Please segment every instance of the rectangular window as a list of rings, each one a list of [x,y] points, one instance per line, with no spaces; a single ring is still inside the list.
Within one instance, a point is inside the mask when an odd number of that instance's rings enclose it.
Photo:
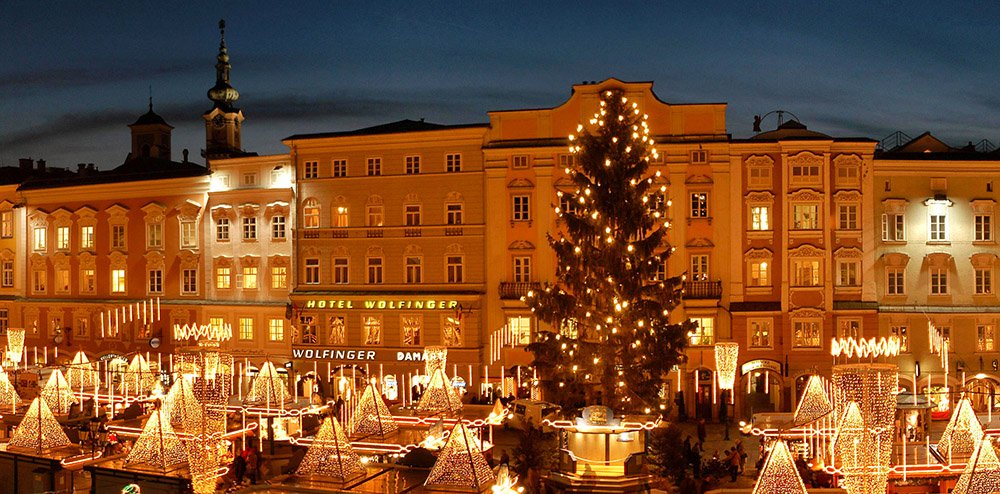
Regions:
[[[372,284],[378,284],[383,282],[383,258],[367,258],[367,283]]]
[[[820,262],[817,260],[795,260],[792,262],[793,274],[793,286],[818,286],[821,284],[820,277]]]
[[[304,178],[308,179],[311,178],[318,178],[318,161],[306,161],[304,164]]]
[[[992,214],[976,214],[974,223],[975,235],[975,241],[984,242],[989,242],[993,241],[992,228]]]
[[[96,289],[96,273],[95,269],[86,268],[81,270],[81,293],[94,293]]]
[[[708,218],[708,192],[692,192],[690,195],[690,218]]]
[[[421,317],[416,315],[411,316],[401,316],[402,336],[403,344],[409,346],[417,346],[421,345]]]
[[[335,284],[345,284],[349,283],[349,262],[347,257],[338,257],[333,259],[333,276]]]
[[[527,155],[517,155],[512,157],[512,168],[517,169],[524,169],[528,168],[529,164]]]
[[[463,256],[446,256],[446,264],[447,278],[449,283],[461,283],[464,281]]]
[[[904,268],[887,268],[887,286],[886,295],[901,295],[905,294],[904,275]]]
[[[9,327],[9,310],[6,308],[0,308],[0,336],[5,336]]]
[[[856,186],[858,182],[858,176],[859,170],[857,166],[838,166],[836,172],[836,185],[844,187]]]
[[[231,289],[231,267],[216,267],[216,289]]]
[[[347,159],[334,159],[332,162],[333,177],[347,177]]]
[[[244,173],[243,176],[243,186],[257,186],[257,173]]]
[[[514,282],[522,282],[526,283],[531,281],[531,257],[525,256],[518,256],[513,258]]]
[[[304,344],[314,345],[319,343],[317,336],[315,320],[313,316],[300,316],[300,326],[299,324],[301,343]]]
[[[384,223],[384,208],[380,205],[371,205],[367,207],[367,227],[382,227]]]
[[[268,331],[269,341],[275,342],[279,342],[284,340],[284,319],[278,318],[269,318],[269,324]]]
[[[181,293],[186,295],[195,294],[197,293],[197,269],[191,268],[182,269],[182,282]]]
[[[809,164],[805,165],[796,165],[792,166],[791,181],[794,183],[819,183],[821,179],[820,176],[820,166],[817,164]]]
[[[303,224],[304,228],[319,228],[320,224],[320,209],[318,204],[314,199],[306,202],[303,208]]]
[[[421,223],[421,205],[406,205],[404,208],[406,226],[419,226]]]
[[[405,174],[420,174],[420,156],[407,156],[404,158],[405,162]]]
[[[33,237],[33,250],[38,251],[46,251],[46,237],[47,233],[45,227],[36,227],[32,229]]]
[[[126,273],[125,269],[114,269],[111,273],[111,293],[126,293]]]
[[[705,254],[690,255],[690,272],[692,281],[700,281],[709,279],[708,268],[709,270],[709,255]]]
[[[514,344],[518,346],[525,346],[531,343],[531,318],[527,316],[512,316],[507,318],[507,325],[512,337]]]
[[[247,317],[239,317],[239,339],[244,340],[253,340],[254,336],[254,322],[253,318]]]
[[[512,221],[530,221],[530,201],[528,195],[516,195],[512,197],[513,210],[512,213]]]
[[[372,158],[367,158],[367,176],[377,176],[381,175],[381,158],[377,157]]]
[[[692,317],[689,319],[697,325],[688,335],[692,346],[705,346],[714,344],[714,317]]]
[[[365,336],[364,341],[364,345],[377,345],[381,344],[382,324],[382,320],[381,316],[362,316],[362,328]]]
[[[559,157],[559,166],[564,170],[572,170],[575,166],[575,155],[569,154],[560,154]]]
[[[38,293],[42,293],[46,292],[46,269],[37,269],[32,271],[32,282],[33,292]]]
[[[147,248],[161,248],[163,244],[162,225],[161,223],[147,224]]]
[[[928,237],[929,241],[947,241],[948,237],[947,232],[947,215],[929,215],[929,235]]]
[[[771,341],[771,328],[772,322],[768,319],[757,320],[752,318],[749,322],[750,341],[749,348],[769,348],[772,346]]]
[[[695,150],[691,152],[691,160],[692,164],[704,164],[708,163],[708,150]]]
[[[57,235],[57,239],[56,250],[69,250],[70,246],[70,229],[67,225],[62,227],[57,227],[56,230]]]
[[[344,206],[339,206],[334,210],[333,221],[332,227],[337,228],[345,228],[349,226],[349,214],[348,207]],[[318,226],[318,214],[317,216],[317,228]]]
[[[904,214],[882,214],[882,241],[905,241]]]
[[[838,261],[838,286],[859,286],[859,281],[858,275],[859,267],[859,263],[856,261]]]
[[[328,343],[331,345],[347,345],[347,339],[345,317],[343,316],[330,316],[328,320],[329,338]]]
[[[993,324],[983,324],[977,326],[977,334],[978,338],[977,345],[977,351],[982,352],[992,352],[995,348],[994,342],[995,328]]]
[[[769,217],[770,217],[769,210],[769,206],[755,206],[750,208],[751,230],[762,231],[770,230]]]
[[[14,287],[14,261],[11,259],[5,259],[0,262],[0,286],[5,287]]]
[[[975,268],[975,293],[978,295],[988,295],[993,293],[992,286],[992,268]]]
[[[320,280],[320,263],[319,259],[305,259],[305,284],[319,284]]]
[[[221,328],[225,326],[224,318],[220,317],[210,317],[209,320],[209,325],[215,328]]]
[[[771,286],[769,272],[769,263],[766,261],[752,261],[750,264],[750,286],[762,287]]]
[[[219,218],[216,223],[217,241],[228,241],[230,238],[230,220],[227,218]]]
[[[461,158],[461,154],[446,154],[446,172],[460,172],[462,167]]]
[[[55,275],[55,287],[56,293],[69,293],[70,289],[70,272],[68,268],[56,268]]]
[[[665,281],[667,277],[667,264],[665,260],[663,261],[656,262],[656,268],[653,274],[651,281],[658,282]]]
[[[254,290],[258,288],[257,280],[257,276],[258,268],[255,266],[244,266],[242,270],[243,272],[243,289],[249,289]]]
[[[257,236],[257,225],[255,217],[246,217],[242,219],[242,236],[243,240],[256,240]]]
[[[819,217],[819,206],[815,204],[795,204],[793,207],[793,217],[792,230],[814,230],[820,228]]]
[[[798,348],[820,348],[822,344],[821,341],[821,330],[819,321],[805,320],[798,320],[793,323],[794,333],[793,347]]]
[[[930,295],[948,295],[948,279],[947,268],[930,268]]]
[[[858,206],[855,204],[843,204],[839,206],[839,213],[838,217],[839,221],[839,229],[844,230],[858,230]]]
[[[754,166],[749,168],[749,177],[748,182],[749,188],[770,188],[772,183],[771,174],[771,167]]]
[[[163,271],[160,269],[152,269],[148,271],[148,287],[149,293],[155,294],[163,292]]]
[[[0,238],[12,238],[14,230],[14,218],[13,211],[0,211]]]
[[[283,289],[287,288],[287,267],[283,266],[271,266],[271,289]]]
[[[463,223],[463,204],[446,204],[446,221],[448,225],[459,225]]]
[[[421,283],[422,279],[422,263],[420,257],[414,257],[406,257],[405,262],[405,279],[406,283]]]
[[[861,338],[861,319],[856,319],[838,318],[838,338],[852,338],[856,340]]]
[[[272,169],[270,173],[270,183],[272,187],[276,187],[280,186],[281,182],[283,182],[284,170],[282,167],[277,169]]]
[[[285,216],[281,215],[277,215],[272,217],[271,223],[272,229],[272,239],[286,239],[286,220]]]
[[[180,223],[181,233],[181,248],[196,248],[198,243],[197,228],[196,223],[193,221],[183,221]]]
[[[112,225],[111,230],[112,244],[112,248],[119,249],[124,249],[126,246],[126,225]]]
[[[94,249],[94,226],[81,226],[81,249]]]
[[[460,319],[449,316],[445,316],[442,331],[442,345],[450,347],[457,347],[462,345],[462,331]]]
[[[75,336],[82,338],[89,338],[89,320],[85,317],[81,317],[76,320]]]
[[[900,351],[908,351],[908,330],[907,326],[899,325],[894,325],[890,327],[890,331],[892,336],[896,337],[900,344]]]

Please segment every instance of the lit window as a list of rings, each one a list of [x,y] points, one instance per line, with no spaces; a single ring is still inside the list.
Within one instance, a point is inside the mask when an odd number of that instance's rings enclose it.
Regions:
[[[230,220],[227,218],[219,218],[216,223],[217,241],[228,241],[230,238]]]
[[[96,273],[94,269],[81,269],[81,292],[86,293],[94,293],[96,289]]]
[[[243,240],[256,240],[257,236],[257,225],[255,217],[246,217],[242,219],[242,224],[243,228],[242,235]]]
[[[531,257],[525,256],[518,256],[513,258],[514,282],[521,282],[526,283],[531,281]]]
[[[191,268],[182,269],[182,289],[181,287],[182,294],[189,295],[197,293],[197,269]]]
[[[367,158],[367,175],[372,176],[377,176],[381,175],[381,158]]]
[[[0,336],[5,336],[9,327],[9,309],[5,308],[0,308]]]
[[[532,321],[530,317],[526,316],[509,316],[507,319],[507,326],[514,344],[518,346],[525,346],[531,343],[531,331]]]
[[[839,221],[839,229],[846,230],[854,230],[858,229],[858,206],[855,204],[843,204],[839,206],[839,213],[838,217]]]
[[[70,229],[67,225],[62,227],[56,227],[57,239],[57,244],[56,246],[57,250],[68,250],[70,247]]]
[[[819,206],[815,204],[795,204],[793,207],[793,217],[792,230],[812,230],[819,229]]]
[[[460,172],[462,165],[461,158],[461,154],[447,154],[445,159],[446,163],[446,172]]]
[[[978,338],[977,343],[977,351],[984,352],[993,352],[995,347],[994,344],[995,328],[993,324],[977,325],[977,334]]]
[[[771,348],[771,320],[749,320],[750,336],[750,348]]]
[[[858,339],[862,337],[861,326],[861,319],[852,319],[840,318],[838,321],[838,338],[849,338]]]
[[[180,225],[181,231],[181,248],[192,248],[196,247],[198,242],[197,231],[197,224],[193,221],[181,221]]]
[[[243,289],[257,289],[257,266],[243,266]]]
[[[690,195],[690,218],[708,218],[708,192],[692,192]]]
[[[0,262],[0,286],[5,287],[14,287],[14,261],[11,259],[5,259]]]
[[[368,275],[367,282],[371,284],[383,283],[383,259],[376,257],[367,259],[367,273]]]
[[[82,317],[77,319],[76,327],[74,332],[75,336],[82,338],[89,338],[89,321],[86,317]]]
[[[345,228],[349,226],[349,219],[348,208],[345,206],[339,206],[334,210],[333,219],[333,227],[338,228]]]
[[[421,223],[421,205],[406,205],[404,208],[406,226],[419,226]]]
[[[382,227],[384,223],[384,208],[380,205],[371,205],[367,207],[367,227]]]
[[[449,316],[445,316],[442,331],[442,345],[450,347],[462,346],[462,333],[461,322],[459,319]]]
[[[894,325],[890,327],[890,331],[891,335],[896,337],[900,344],[900,351],[908,351],[908,330],[907,326],[902,326]]]
[[[768,261],[754,261],[750,263],[750,286],[765,287],[770,286],[769,265]]]
[[[770,230],[769,217],[769,206],[755,206],[750,208],[751,230],[762,231]]]
[[[976,214],[974,222],[975,236],[975,241],[984,242],[989,242],[993,241],[992,228],[992,214]]]
[[[12,238],[14,230],[14,217],[13,212],[8,210],[0,212],[0,238]]]
[[[420,257],[411,256],[405,258],[405,279],[406,283],[421,283],[421,273],[422,263]]]
[[[310,344],[314,345],[319,343],[317,336],[315,321],[313,316],[300,316],[300,324],[299,324],[301,344]]]
[[[369,345],[376,345],[381,344],[382,322],[381,316],[362,316],[362,328],[365,336],[364,340],[364,344]]]
[[[930,269],[930,295],[948,295],[948,277],[947,268],[934,267]]]
[[[94,226],[81,226],[81,249],[94,249]]]
[[[231,288],[231,271],[230,267],[216,267],[216,289],[227,289]]]
[[[55,289],[56,293],[68,293],[70,290],[70,272],[68,268],[57,268],[55,272]]]
[[[46,251],[46,237],[47,233],[45,227],[34,227],[33,230],[33,249],[36,251]]]
[[[714,317],[693,317],[689,319],[696,324],[695,328],[688,333],[690,344],[694,346],[714,345]]]
[[[406,174],[420,174],[420,156],[405,156],[405,170]]]
[[[306,161],[304,164],[304,178],[308,179],[311,178],[318,178],[318,162],[314,161]]]
[[[838,286],[855,286],[859,285],[858,280],[859,263],[856,261],[838,261]]]
[[[403,341],[403,345],[416,346],[421,345],[421,316],[402,316],[401,321]]]
[[[32,282],[33,292],[38,293],[44,293],[46,290],[46,269],[36,269],[32,271]]]
[[[903,214],[882,214],[882,241],[905,241],[905,223]]]
[[[797,348],[821,348],[821,330],[819,321],[807,320],[796,320],[793,324],[794,337],[793,346]]]
[[[446,264],[447,278],[449,283],[462,283],[464,280],[464,271],[463,267],[464,263],[463,256],[446,256]]]
[[[709,267],[709,256],[705,254],[690,255],[690,266],[691,268],[690,273],[692,281],[700,281],[707,280],[709,277],[708,271]]]
[[[349,260],[345,257],[337,257],[333,259],[333,266],[334,284],[345,284],[349,283]]]
[[[148,287],[149,293],[162,293],[163,289],[163,271],[160,269],[153,269],[148,271]]]
[[[528,195],[516,195],[512,197],[513,206],[512,217],[513,221],[530,221],[530,201]]]
[[[904,268],[900,268],[887,268],[887,286],[886,295],[902,295],[905,293],[904,282]]]
[[[283,289],[287,288],[287,267],[283,266],[271,266],[271,285],[272,289]]]
[[[329,324],[329,345],[347,345],[347,337],[345,320],[345,316],[330,316],[328,320]]]
[[[446,220],[448,225],[459,225],[463,223],[463,204],[446,204]]]
[[[979,295],[987,295],[993,293],[992,286],[992,268],[975,268],[975,293]]]
[[[305,284],[319,284],[320,280],[320,263],[319,259],[305,259]]]
[[[528,168],[528,155],[517,155],[512,157],[512,168],[517,169],[524,169]]]
[[[113,269],[111,275],[111,293],[126,293],[126,273],[124,269]]]
[[[347,159],[335,159],[332,161],[333,177],[347,177]]]
[[[654,260],[655,264],[655,269],[652,276],[651,281],[658,282],[665,281],[667,277],[667,265],[665,261]]]
[[[793,286],[818,286],[821,284],[820,277],[820,262],[817,260],[795,260],[792,262],[793,276]]]
[[[275,342],[284,340],[284,319],[276,318],[271,318],[269,321],[269,329],[268,333],[269,337],[269,341]]]
[[[253,336],[254,330],[254,322],[253,318],[247,317],[240,317],[239,320],[239,338],[242,340],[251,340],[255,337]]]
[[[224,318],[220,317],[210,317],[209,320],[209,325],[215,328],[223,328],[225,325]]]
[[[303,224],[304,228],[319,228],[320,224],[320,211],[319,202],[315,199],[308,199],[303,206]]]

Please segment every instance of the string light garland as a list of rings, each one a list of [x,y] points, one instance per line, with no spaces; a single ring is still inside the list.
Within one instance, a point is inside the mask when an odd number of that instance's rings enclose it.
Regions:
[[[72,444],[43,398],[39,397],[33,400],[26,414],[15,430],[9,442],[7,447],[17,447],[35,450],[38,454],[45,450],[64,446]]]
[[[424,348],[425,371],[425,375],[431,376],[437,369],[446,370],[448,348],[443,346],[429,346]]]
[[[833,411],[833,407],[823,387],[822,378],[818,375],[813,374],[809,379],[794,414],[793,423],[803,425],[811,423],[827,415]]]
[[[931,353],[936,353],[939,357],[942,369],[946,375],[950,371],[949,353],[950,349],[950,340],[944,337],[939,329],[930,321],[928,321],[928,329],[929,345]]]
[[[451,384],[443,369],[438,368],[431,376],[427,388],[421,396],[416,408],[418,412],[427,413],[425,412],[458,411],[464,406]]]
[[[834,357],[845,356],[849,358],[876,358],[882,356],[898,356],[901,344],[899,339],[895,336],[887,338],[871,338],[867,340],[863,338],[858,339],[852,338],[835,338],[831,339],[831,348],[830,352]]]
[[[808,494],[786,444],[784,440],[777,440],[773,444],[752,492],[756,494]]]
[[[326,417],[296,471],[296,475],[316,475],[341,479],[349,478],[364,472],[364,468],[357,453],[353,449],[337,419],[333,417]]]
[[[351,418],[352,422],[351,429],[355,435],[376,435],[382,437],[397,431],[398,427],[381,396],[377,391],[373,379],[363,392],[356,408]]]
[[[291,396],[285,384],[284,378],[279,375],[273,363],[267,360],[262,366],[253,382],[250,390],[244,400],[244,404],[271,407],[278,407],[287,400],[291,400]]]
[[[738,363],[739,345],[737,342],[717,342],[714,348],[718,378],[718,385],[719,389],[728,390],[733,390],[735,381]]]
[[[70,386],[60,370],[54,368],[40,394],[50,409],[55,411],[55,413],[68,413],[71,405],[78,402],[74,395]]]
[[[79,351],[75,355],[67,372],[67,379],[70,385],[73,389],[88,388],[92,388],[99,383],[99,376],[94,366],[83,351]]]
[[[887,484],[894,434],[894,425],[896,414],[896,396],[899,390],[898,369],[895,364],[867,363],[834,365],[832,379],[837,396],[836,402],[839,416],[843,417],[844,407],[851,403],[856,404],[862,423],[862,437],[855,437],[858,457],[853,463],[854,469],[845,474],[845,480],[856,487],[850,494],[884,494]],[[843,418],[839,426],[845,426]],[[848,447],[841,442],[841,448]],[[844,461],[843,455],[839,458]]]
[[[23,355],[25,336],[25,328],[7,328],[7,344],[6,359],[15,364],[21,361]]]
[[[948,423],[937,444],[937,449],[943,456],[957,458],[972,454],[978,443],[983,437],[984,433],[981,425],[973,409],[970,401],[967,397],[963,397],[953,411]]]
[[[162,409],[152,412],[133,448],[125,460],[125,465],[145,464],[165,470],[169,467],[176,464],[186,462],[188,458],[184,445],[171,426],[169,419],[165,417]]]
[[[992,494],[1000,491],[1000,461],[990,438],[981,438],[977,441],[974,453],[954,488],[951,492],[966,494]]]
[[[424,486],[441,486],[468,487],[479,489],[493,482],[494,478],[493,472],[487,463],[478,445],[479,441],[464,424],[458,422],[453,429],[444,448],[426,479]]]

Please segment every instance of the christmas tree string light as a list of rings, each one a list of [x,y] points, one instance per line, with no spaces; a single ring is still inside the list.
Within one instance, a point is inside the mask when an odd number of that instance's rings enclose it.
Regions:
[[[33,400],[26,414],[15,430],[8,444],[9,447],[18,447],[33,450],[40,454],[43,450],[65,446],[71,444],[67,436],[44,400],[39,396]]]
[[[793,423],[803,425],[809,424],[827,415],[833,411],[833,407],[823,387],[822,378],[818,375],[813,374],[808,381],[806,387],[794,413]]]
[[[718,378],[718,388],[725,390],[733,390],[737,370],[739,349],[739,344],[736,342],[717,342],[714,348]]]
[[[398,427],[381,396],[376,389],[373,378],[371,383],[366,387],[351,418],[352,422],[352,429],[354,435],[376,435],[382,437],[397,431]]]
[[[263,405],[269,407],[278,407],[283,403],[291,398],[283,378],[279,375],[273,363],[267,360],[262,366],[256,377],[252,383],[251,388],[244,400],[245,404],[258,406]]]
[[[861,492],[864,483],[863,478],[868,468],[873,462],[870,437],[857,402],[849,402],[837,425],[837,431],[833,443],[834,461],[844,475],[843,484],[850,493]]]
[[[480,489],[484,486],[491,484],[494,480],[493,472],[487,463],[478,445],[479,441],[462,422],[458,422],[452,431],[447,442],[428,476],[425,481],[424,486],[440,486],[465,487]]]
[[[960,458],[973,453],[978,442],[983,436],[983,429],[972,407],[970,400],[966,397],[961,399],[958,405],[954,410],[948,423],[937,444],[937,449],[943,456],[948,457]]]
[[[162,408],[169,418],[170,425],[181,425],[186,431],[201,422],[203,409],[201,403],[196,399],[190,379],[186,376],[182,375],[177,378],[164,398]]]
[[[119,391],[130,395],[139,396],[144,395],[150,391],[157,380],[156,376],[150,369],[150,365],[142,354],[136,354],[132,359],[125,371],[119,384]]]
[[[50,375],[40,394],[50,409],[57,413],[68,413],[71,405],[78,402],[74,395],[70,386],[60,370],[54,369]]]
[[[82,351],[76,353],[71,363],[67,372],[67,379],[72,389],[77,390],[82,388],[89,389],[95,387],[99,382],[98,373],[84,352]]]
[[[184,444],[178,437],[170,424],[169,419],[165,417],[162,409],[153,412],[147,421],[140,436],[124,462],[128,465],[141,464],[148,465],[165,470],[170,466],[188,461]]]
[[[16,408],[22,405],[23,401],[17,393],[13,385],[10,381],[7,373],[0,366],[0,413],[8,411],[12,413],[16,412]]]
[[[297,475],[316,475],[341,479],[345,479],[364,472],[364,468],[358,455],[353,449],[337,419],[333,417],[328,417],[323,422],[312,443],[309,447],[296,472]]]
[[[773,443],[770,451],[753,490],[752,494],[808,494],[786,444],[782,439]]]
[[[5,356],[6,360],[16,365],[17,363],[21,361],[23,355],[25,336],[25,328],[7,328],[7,350]]]
[[[952,492],[967,494],[992,494],[1000,491],[1000,461],[990,438],[984,437],[977,441],[975,450],[967,465]]]
[[[438,368],[430,377],[427,388],[421,396],[416,408],[417,412],[427,412],[456,411],[461,409],[463,405],[458,395],[452,386],[443,369]]]

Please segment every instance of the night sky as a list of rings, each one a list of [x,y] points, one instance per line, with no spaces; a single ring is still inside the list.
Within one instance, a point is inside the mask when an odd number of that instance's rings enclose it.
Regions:
[[[128,125],[145,112],[150,85],[156,110],[173,126],[174,159],[187,147],[194,158],[204,146],[204,124],[200,115],[212,106],[204,94],[214,84],[219,18],[227,19],[226,38],[232,65],[232,84],[242,94],[237,104],[244,112],[243,148],[263,154],[286,152],[279,140],[291,134],[345,130],[407,118],[450,124],[488,121],[486,111],[557,106],[568,98],[572,84],[615,77],[627,81],[653,81],[656,95],[670,103],[727,102],[727,129],[735,138],[752,136],[752,116],[781,108],[795,113],[810,129],[834,135],[882,138],[899,129],[914,137],[928,130],[953,145],[1000,139],[1000,34],[996,5],[949,2],[690,2],[448,2],[242,1],[220,2],[120,2],[5,2],[0,34],[0,165],[12,166],[19,157],[44,158],[54,167],[87,162],[106,170],[121,163],[129,149]]]

